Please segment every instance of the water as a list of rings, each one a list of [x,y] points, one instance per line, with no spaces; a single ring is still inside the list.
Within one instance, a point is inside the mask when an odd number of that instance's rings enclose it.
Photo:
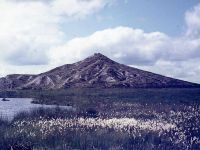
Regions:
[[[21,112],[28,111],[39,108],[53,108],[58,107],[55,105],[49,105],[35,104],[31,103],[32,99],[30,98],[5,98],[9,100],[10,101],[2,101],[2,98],[0,98],[0,115],[5,118],[10,119],[14,118],[15,115]],[[72,106],[58,106],[64,109],[72,109]]]

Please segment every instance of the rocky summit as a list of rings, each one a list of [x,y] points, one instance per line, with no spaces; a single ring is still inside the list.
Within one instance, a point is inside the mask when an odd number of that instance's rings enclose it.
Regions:
[[[9,75],[0,79],[0,90],[33,89],[48,89],[73,88],[77,88],[75,87],[82,88],[87,87],[94,88],[98,87],[107,88],[117,87],[134,88],[181,88],[200,87],[200,85],[198,84],[180,80],[167,77],[153,73],[145,71],[135,68],[120,64],[114,61],[99,53],[96,54],[76,63],[72,64],[67,64],[56,68],[47,72],[36,75],[31,75],[17,74]]]

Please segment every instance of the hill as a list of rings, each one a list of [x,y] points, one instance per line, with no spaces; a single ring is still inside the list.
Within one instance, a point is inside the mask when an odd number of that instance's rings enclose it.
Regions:
[[[81,88],[86,87],[98,87],[111,88],[115,87],[138,88],[181,88],[200,87],[200,85],[198,84],[180,80],[164,76],[149,72],[145,71],[118,63],[114,61],[99,53],[95,53],[94,55],[87,58],[83,60],[73,64],[67,64],[56,68],[47,72],[42,73],[37,75],[29,75],[17,74],[9,75],[0,79],[0,90],[23,89],[60,89],[73,87],[77,87]]]

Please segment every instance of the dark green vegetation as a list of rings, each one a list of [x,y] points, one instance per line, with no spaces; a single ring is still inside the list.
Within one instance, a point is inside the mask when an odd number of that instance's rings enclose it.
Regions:
[[[18,115],[10,122],[0,119],[0,149],[10,149],[11,147],[15,149],[19,148],[36,149],[56,149],[60,150],[71,149],[82,149],[87,150],[98,149],[113,150],[117,149],[122,150],[122,149],[155,150],[159,149],[163,150],[170,149],[183,150],[181,149],[197,150],[200,146],[200,89],[195,88],[193,89],[75,89],[39,91],[13,91],[1,92],[0,96],[13,97],[33,97],[35,103],[66,105],[72,105],[76,110],[71,112],[57,108],[55,109],[43,109],[35,110],[29,113],[22,113]]]
[[[34,98],[36,102],[44,104],[70,105],[71,104],[80,106],[85,104],[87,106],[94,103],[96,105],[97,102],[106,102],[110,103],[114,101],[119,102],[149,102],[149,103],[153,102],[180,103],[178,102],[185,103],[200,103],[200,88],[174,88],[152,89],[146,89],[112,88],[107,88],[103,89],[93,88],[84,88],[80,89],[76,88],[75,89],[69,88],[70,89],[52,90],[22,90],[0,91],[0,97],[21,98]]]

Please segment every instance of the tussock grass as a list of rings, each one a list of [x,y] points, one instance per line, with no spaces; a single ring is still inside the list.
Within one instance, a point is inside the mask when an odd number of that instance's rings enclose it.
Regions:
[[[1,119],[0,120],[0,149],[10,149],[11,147],[15,149],[24,147],[27,149],[57,149],[61,150],[70,149],[137,149],[141,150],[146,149],[196,149],[200,146],[200,107],[183,105],[181,109],[171,110],[167,112],[154,111],[150,112],[155,117],[140,117],[136,118],[132,117],[125,117],[126,114],[116,117],[108,116],[110,117],[101,116],[97,117],[92,117],[85,112],[85,114],[77,112],[70,112],[58,108],[52,109],[37,109],[30,112],[25,112],[18,114],[11,122]],[[142,113],[145,114],[146,109],[142,109]],[[130,107],[136,105],[124,104]],[[150,105],[143,108],[149,109]]]
[[[4,118],[0,117],[0,149],[4,150],[11,149],[35,149],[42,150],[46,149],[59,150],[77,149],[90,150],[94,149],[113,150],[125,150],[129,149],[148,150],[185,149],[195,150],[200,148],[200,89],[68,89],[53,91],[49,90],[45,91],[7,91],[8,97],[33,97],[37,103],[47,104],[68,105],[77,108],[73,111],[64,110],[58,107],[54,109],[45,109],[41,108],[33,110],[29,112],[23,112],[16,115],[12,121],[9,121]]]

